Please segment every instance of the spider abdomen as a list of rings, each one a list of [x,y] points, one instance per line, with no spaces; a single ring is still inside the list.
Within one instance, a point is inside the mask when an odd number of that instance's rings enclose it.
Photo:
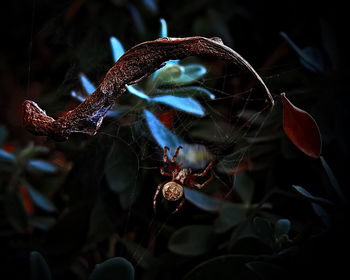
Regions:
[[[183,187],[179,184],[173,181],[172,181],[165,184],[162,190],[163,195],[166,200],[172,201],[176,201],[180,199],[183,195],[184,189],[183,191]]]

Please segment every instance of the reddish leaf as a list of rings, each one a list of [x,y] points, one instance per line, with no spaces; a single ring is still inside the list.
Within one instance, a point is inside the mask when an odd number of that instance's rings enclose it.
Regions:
[[[293,105],[287,98],[283,92],[281,95],[283,106],[283,127],[284,131],[291,141],[302,151],[309,156],[315,158],[319,158],[321,152],[321,148],[322,144],[321,139],[320,132],[317,124],[311,115]]]

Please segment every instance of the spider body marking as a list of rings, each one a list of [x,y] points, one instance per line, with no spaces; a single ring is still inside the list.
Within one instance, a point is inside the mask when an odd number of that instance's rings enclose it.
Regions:
[[[195,178],[204,176],[210,171],[214,164],[215,160],[211,161],[202,173],[192,173],[192,168],[182,168],[182,165],[177,163],[176,159],[182,146],[177,147],[171,161],[168,158],[168,152],[169,148],[165,146],[164,149],[163,160],[166,166],[160,169],[161,174],[165,176],[172,177],[172,180],[163,182],[159,184],[156,190],[153,202],[154,211],[156,211],[156,200],[159,194],[160,190],[162,190],[162,194],[165,199],[169,201],[177,201],[181,199],[179,204],[173,213],[177,212],[183,205],[185,201],[184,192],[184,187],[195,188],[201,189],[210,182],[213,178],[211,177],[207,180],[204,183],[200,184],[195,181]],[[166,167],[170,172],[165,171]]]

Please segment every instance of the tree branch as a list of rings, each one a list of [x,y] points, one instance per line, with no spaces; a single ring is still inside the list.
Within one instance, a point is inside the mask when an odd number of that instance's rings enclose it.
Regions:
[[[23,103],[24,123],[25,128],[35,135],[44,135],[58,141],[66,140],[71,133],[79,132],[94,135],[99,128],[105,115],[118,99],[126,90],[124,85],[130,85],[138,82],[150,75],[155,71],[163,66],[166,61],[171,60],[182,59],[191,56],[209,56],[224,60],[229,61],[238,66],[243,70],[250,72],[253,76],[262,86],[266,94],[266,100],[271,107],[275,103],[268,89],[261,78],[247,61],[246,61],[237,53],[223,44],[220,38],[189,37],[187,38],[166,38],[168,37],[142,43],[132,48],[125,53],[108,72],[103,80],[94,93],[87,97],[86,100],[74,109],[65,113],[56,120],[46,115],[45,111],[40,108],[35,102],[27,100]]]

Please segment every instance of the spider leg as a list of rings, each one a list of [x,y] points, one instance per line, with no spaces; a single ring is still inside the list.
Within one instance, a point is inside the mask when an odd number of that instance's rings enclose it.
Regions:
[[[180,149],[184,148],[182,146],[178,146],[176,149],[174,154],[173,155],[171,162],[174,163],[176,162],[176,159],[179,153]]]
[[[165,171],[163,166],[161,169],[160,167],[160,172],[162,175],[172,177],[172,174],[168,172]]]
[[[211,176],[208,180],[201,184],[196,183],[196,184],[193,185],[199,189],[201,189],[208,184],[213,180],[213,176]]]
[[[173,214],[174,214],[180,210],[183,206],[186,200],[184,196],[181,201],[177,207],[172,213]]]
[[[169,147],[165,146],[164,145],[164,150],[163,159],[164,163],[167,163],[165,164],[169,163],[168,156]]]
[[[157,198],[159,194],[160,191],[164,185],[167,181],[160,183],[157,187],[153,200],[153,205],[154,213],[156,213],[156,208]]]
[[[212,160],[207,166],[203,172],[194,174],[191,175],[192,178],[201,177],[205,176],[212,168],[213,166],[216,162],[216,160]]]

